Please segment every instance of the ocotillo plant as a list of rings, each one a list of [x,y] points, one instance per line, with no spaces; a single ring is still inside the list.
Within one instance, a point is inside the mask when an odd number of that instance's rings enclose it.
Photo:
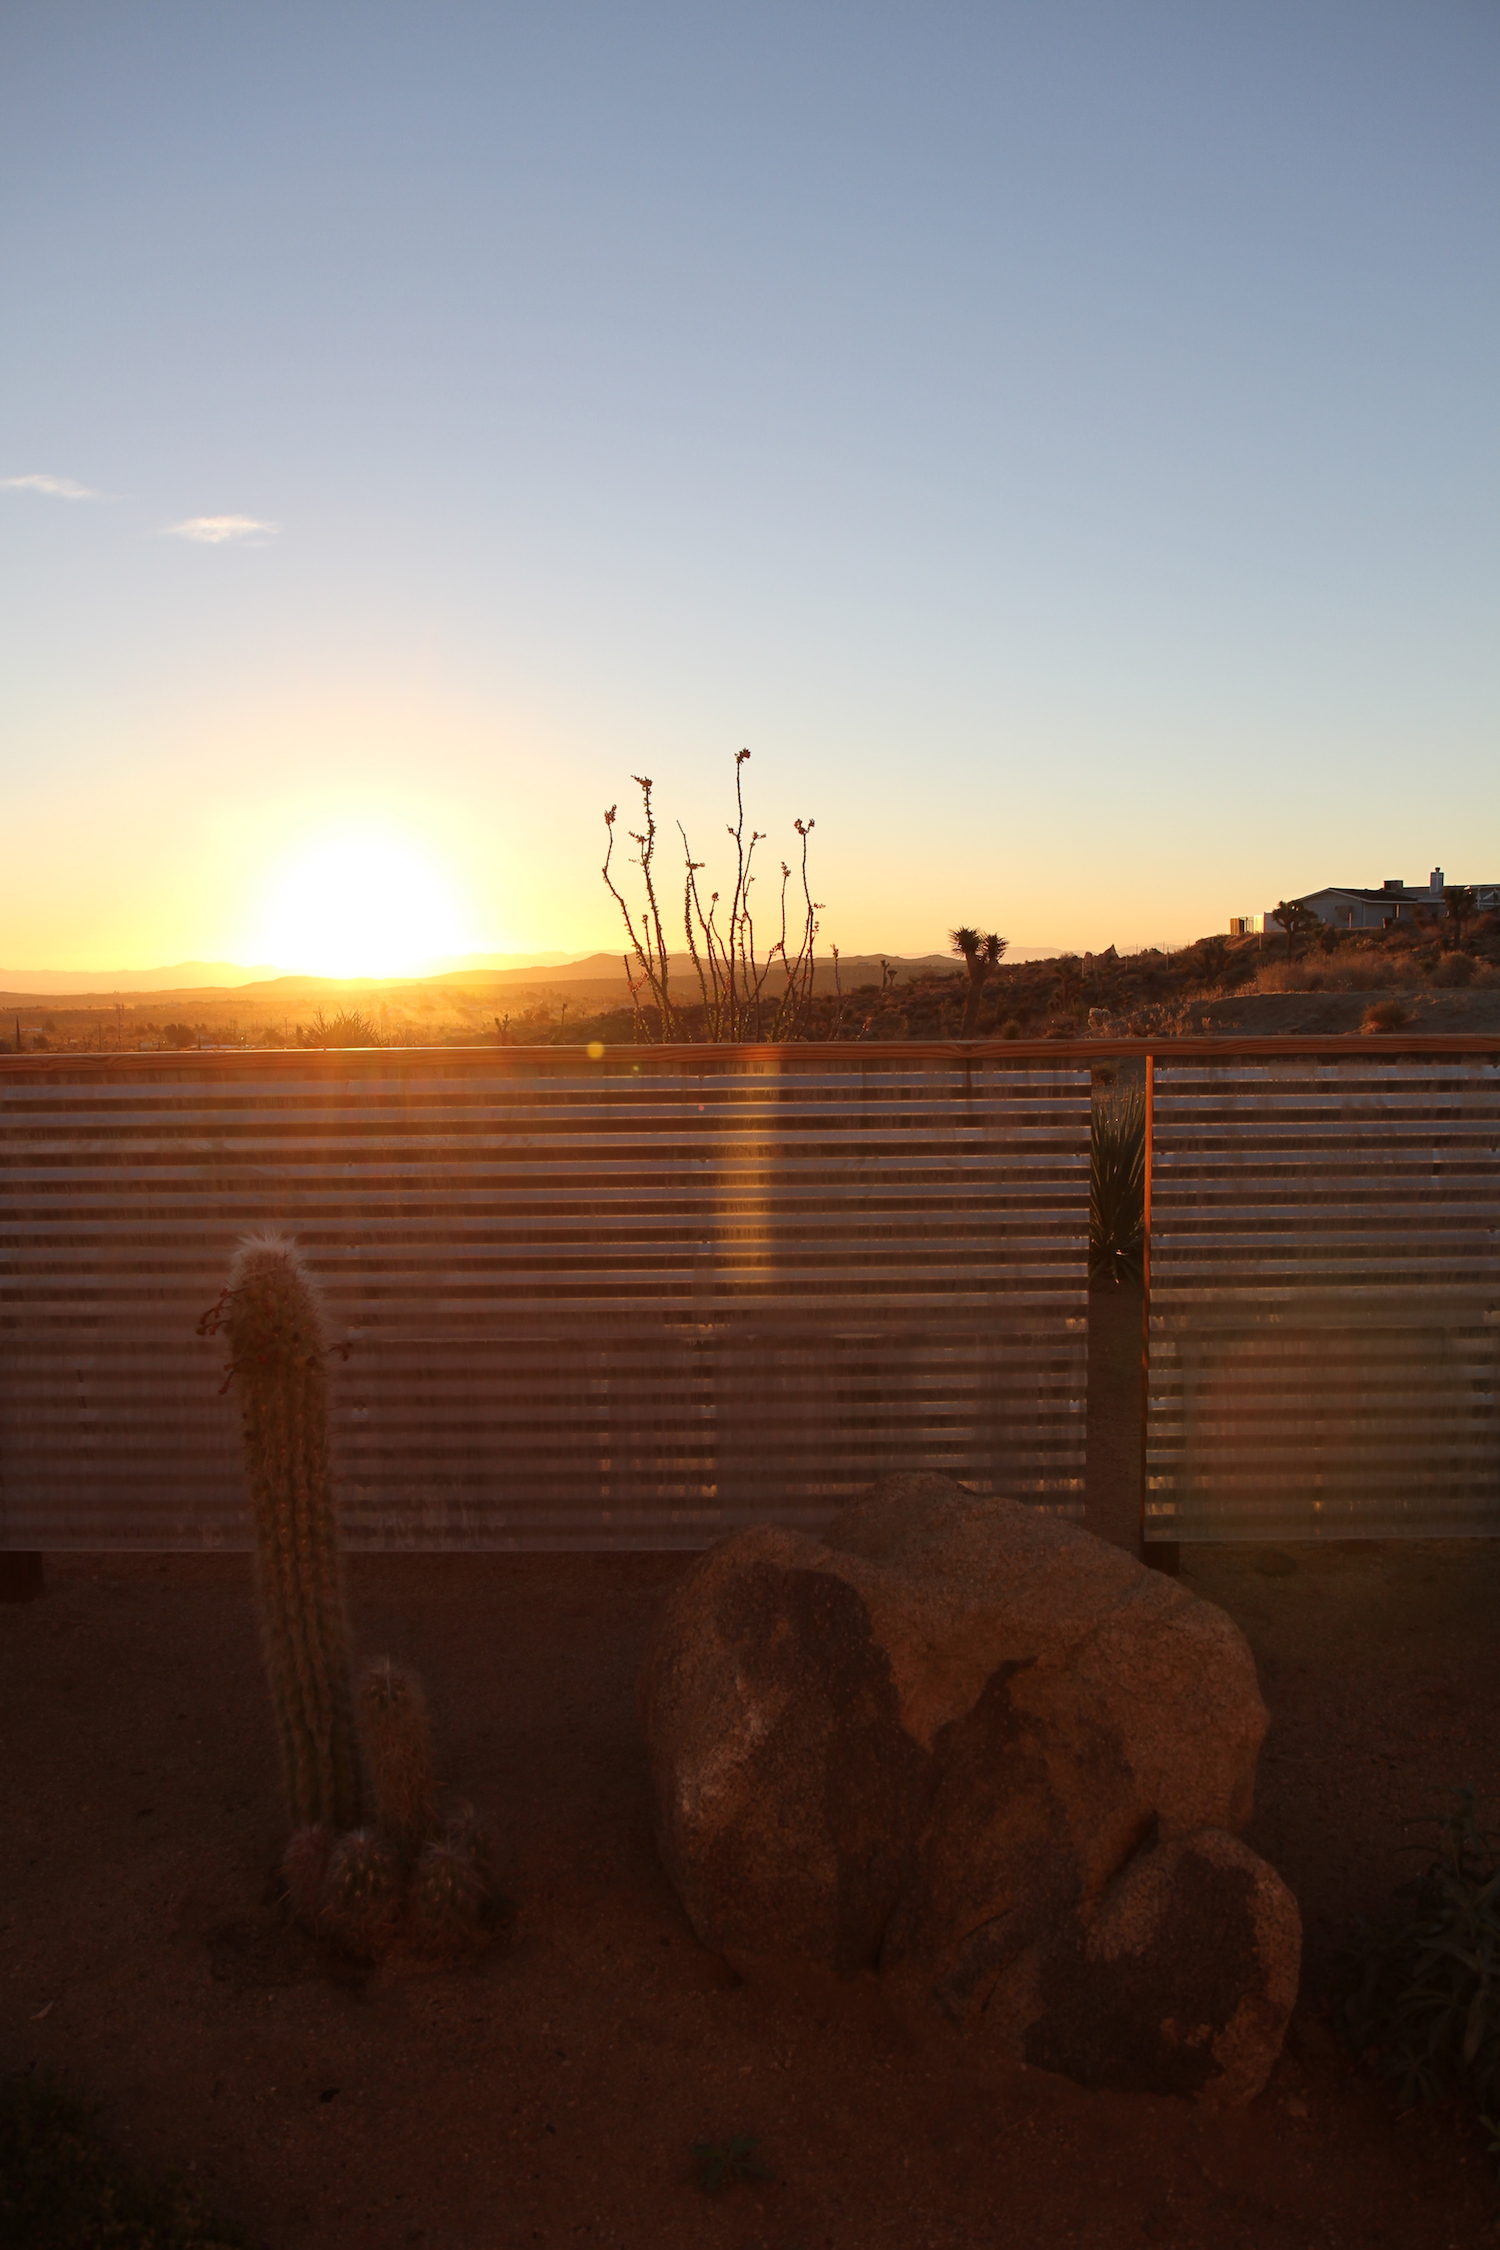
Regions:
[[[417,1673],[386,1658],[369,1665],[360,1676],[358,1692],[359,1724],[374,1795],[378,1827],[408,1856],[414,1856],[436,1831],[436,1816],[430,1728],[425,1692]]]
[[[721,893],[712,890],[705,905],[697,878],[706,864],[693,859],[686,831],[678,824],[684,855],[681,911],[684,941],[697,991],[696,1003],[671,984],[672,959],[654,865],[658,832],[650,777],[633,776],[642,796],[642,831],[628,831],[641,875],[640,898],[634,906],[615,880],[616,806],[605,811],[607,842],[601,875],[625,923],[629,950],[621,957],[633,999],[637,1037],[673,1041],[796,1040],[810,1036],[814,1020],[815,945],[821,904],[812,899],[808,863],[812,819],[794,821],[800,844],[798,870],[782,861],[778,936],[760,953],[751,901],[756,846],[767,838],[746,825],[742,771],[750,750],[742,748],[735,756],[736,822],[728,831],[735,853],[732,888],[721,920]]]
[[[246,1238],[235,1255],[225,1296],[202,1323],[206,1332],[222,1327],[228,1339],[231,1374],[239,1389],[245,1462],[256,1532],[257,1582],[263,1646],[292,1822],[298,1828],[324,1824],[339,1832],[355,1827],[362,1811],[361,1771],[353,1708],[350,1638],[343,1597],[328,1450],[326,1362],[330,1345],[319,1295],[291,1240],[270,1236]]]

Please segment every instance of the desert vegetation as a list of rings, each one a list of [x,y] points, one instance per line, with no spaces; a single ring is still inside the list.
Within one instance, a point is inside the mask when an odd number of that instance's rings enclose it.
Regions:
[[[622,855],[611,822],[609,871],[634,934],[609,981],[509,983],[431,979],[291,996],[272,986],[193,995],[191,1009],[153,997],[12,1009],[0,1051],[16,1053],[446,1046],[629,1045],[675,1039],[866,1040],[1150,1036],[1260,1028],[1378,1029],[1367,1011],[1402,1009],[1392,1029],[1500,1009],[1500,916],[1465,907],[1377,932],[1348,933],[1321,926],[1240,937],[1211,934],[1181,948],[1091,952],[1021,962],[1008,957],[1004,939],[972,923],[950,933],[956,965],[908,968],[888,959],[854,973],[836,949],[818,950],[820,913],[807,864],[811,821],[795,824],[796,861],[779,862],[768,934],[755,929],[756,850],[767,840],[738,818],[728,890],[703,893],[701,867],[684,864],[671,918],[655,850],[655,820],[643,795],[644,823]],[[650,841],[650,890],[639,857]],[[634,896],[623,880],[633,864]]]
[[[226,1380],[239,1388],[246,1476],[255,1528],[256,1586],[262,1645],[291,1831],[281,1866],[287,1904],[308,1931],[366,1962],[405,1952],[419,1958],[450,1961],[484,1949],[501,1916],[488,1831],[471,1806],[462,1803],[440,1819],[425,1692],[416,1673],[385,1658],[366,1666],[356,1685],[329,1456],[326,1368],[333,1345],[319,1291],[290,1241],[266,1235],[245,1240],[234,1262],[227,1287],[200,1324],[200,1334],[223,1334],[230,1352]]]
[[[1145,1101],[1143,1088],[1111,1083],[1096,1089],[1093,1105],[1089,1218],[1090,1230],[1090,1269],[1093,1280],[1117,1285],[1141,1281],[1144,1261]]]
[[[1492,2155],[1500,2160],[1500,1834],[1464,1787],[1443,1812],[1412,1819],[1411,1849],[1425,1864],[1397,1891],[1382,1916],[1358,1929],[1345,1955],[1339,2021],[1353,2054],[1385,2077],[1403,2110],[1417,2103],[1453,2102],[1467,2109],[1484,2128]]]
[[[251,2238],[210,2210],[204,2198],[179,2176],[147,2176],[125,2159],[102,2128],[97,2106],[58,2076],[20,2072],[0,2081],[0,2238],[10,2250],[252,2250]]]
[[[754,856],[767,835],[747,825],[743,775],[751,753],[742,748],[734,761],[735,821],[728,831],[734,849],[728,892],[707,890],[706,862],[695,859],[686,831],[678,822],[682,858],[680,975],[676,989],[672,984],[675,907],[665,907],[656,867],[658,832],[651,778],[634,776],[642,801],[642,829],[628,831],[638,878],[634,898],[621,889],[616,873],[617,805],[604,814],[607,842],[601,878],[621,914],[628,942],[621,960],[631,997],[632,1032],[635,1040],[782,1041],[815,1036],[814,975],[819,906],[812,896],[808,868],[812,819],[796,818],[796,866],[780,861],[773,933],[757,929],[753,893],[758,880]]]

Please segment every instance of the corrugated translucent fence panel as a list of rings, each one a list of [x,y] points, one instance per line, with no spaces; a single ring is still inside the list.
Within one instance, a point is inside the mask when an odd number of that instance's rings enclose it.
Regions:
[[[1159,1058],[1156,1066],[1147,1537],[1200,1539],[1481,1534],[1500,1530],[1500,1062],[1490,1055],[1199,1060]]]
[[[888,1467],[932,1467],[1072,1513],[1082,1508],[1089,1086],[1085,1068],[863,1058],[855,1050],[701,1050],[694,1056],[397,1052],[62,1063],[0,1072],[0,1545],[186,1547],[245,1543],[233,1397],[218,1396],[220,1348],[194,1336],[243,1231],[274,1224],[296,1234],[350,1342],[332,1385],[348,1534],[361,1547],[692,1547],[747,1519],[821,1522],[842,1497]]]

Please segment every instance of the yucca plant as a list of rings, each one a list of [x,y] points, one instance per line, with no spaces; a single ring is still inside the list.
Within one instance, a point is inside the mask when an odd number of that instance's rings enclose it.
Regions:
[[[1425,1871],[1401,1889],[1384,1930],[1364,1933],[1349,1959],[1341,2015],[1348,2043],[1392,2081],[1402,2105],[1456,2096],[1468,2102],[1494,2135],[1500,2108],[1500,1832],[1482,1824],[1473,1792],[1458,1790],[1449,1812],[1412,1825],[1433,1831]]]
[[[1090,1271],[1093,1278],[1120,1283],[1142,1277],[1144,1253],[1145,1101],[1142,1089],[1117,1087],[1095,1097],[1092,1120],[1090,1196]]]

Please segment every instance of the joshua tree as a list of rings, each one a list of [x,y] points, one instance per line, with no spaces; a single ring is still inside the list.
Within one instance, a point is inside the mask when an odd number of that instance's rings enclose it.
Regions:
[[[1474,912],[1476,907],[1475,893],[1472,886],[1445,886],[1443,898],[1448,917],[1453,927],[1454,940],[1458,943],[1462,941],[1464,925]]]
[[[1074,1013],[1078,1008],[1084,992],[1085,974],[1082,962],[1075,955],[1062,955],[1056,963],[1056,975],[1051,1005],[1066,1013]]]
[[[1213,982],[1223,978],[1227,968],[1229,957],[1229,945],[1227,937],[1221,934],[1213,934],[1201,940],[1196,948],[1205,976]]]
[[[1321,926],[1320,917],[1312,910],[1299,902],[1280,901],[1272,911],[1271,919],[1286,932],[1288,960],[1294,957],[1296,936],[1304,934],[1312,934]]]
[[[951,950],[962,957],[969,982],[961,1033],[964,1038],[974,1034],[985,983],[990,971],[999,964],[1007,948],[1008,940],[992,932],[983,934],[971,926],[961,926],[949,932]]]

